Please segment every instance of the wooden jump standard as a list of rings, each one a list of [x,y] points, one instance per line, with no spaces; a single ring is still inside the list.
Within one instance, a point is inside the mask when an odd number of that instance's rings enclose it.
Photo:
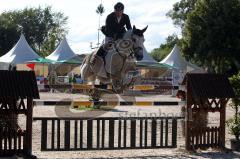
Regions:
[[[210,147],[225,148],[225,129],[226,107],[229,98],[235,98],[234,92],[231,86],[227,77],[223,75],[213,74],[187,74],[184,79],[183,84],[187,89],[186,96],[186,100],[187,100],[185,121],[186,147],[187,150],[194,150],[198,148],[202,148],[205,149]],[[220,113],[219,126],[211,126],[206,122],[209,120],[204,121],[202,117],[208,117],[208,112],[215,113]]]
[[[32,156],[32,121],[33,103],[33,99],[39,98],[39,96],[36,79],[35,75],[33,71],[10,71],[0,70],[0,77],[1,80],[0,85],[0,143],[0,156],[10,156],[14,155],[21,154],[27,157],[33,158],[36,156]],[[18,114],[24,114],[26,119],[23,121],[26,121],[25,126],[21,127],[18,124]]]

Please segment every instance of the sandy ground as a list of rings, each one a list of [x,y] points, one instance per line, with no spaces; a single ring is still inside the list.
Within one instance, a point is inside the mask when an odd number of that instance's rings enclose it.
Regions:
[[[240,158],[240,153],[228,151],[229,152],[223,151],[221,152],[216,150],[198,151],[194,153],[189,153],[184,150],[184,137],[182,137],[182,130],[181,125],[182,124],[178,123],[178,127],[177,142],[178,147],[171,149],[147,149],[125,150],[109,150],[87,151],[54,151],[48,152],[44,151],[40,151],[40,139],[41,135],[40,126],[41,126],[40,121],[35,121],[33,124],[33,155],[35,155],[39,158],[60,158],[65,159],[69,158],[73,159],[82,158],[118,158],[135,159],[139,158],[144,159],[151,159],[149,158],[157,159],[166,158],[170,159],[177,158],[195,159],[200,158]],[[66,116],[64,117],[73,116],[88,116],[114,117],[125,116],[123,117],[132,116],[173,116],[180,116],[181,109],[180,106],[150,106],[146,107],[126,106],[118,106],[114,107],[111,111],[75,111],[71,110],[69,106],[35,106],[33,112],[33,117],[43,117]],[[73,99],[75,100],[80,99],[87,98],[89,97],[77,94],[57,93],[40,93],[41,100],[60,100]],[[157,95],[159,96],[135,97],[113,97],[109,96],[105,99],[111,99],[115,98],[119,100],[124,99],[131,100],[168,101],[179,101],[179,99],[168,96],[163,96]],[[219,122],[217,114],[211,114],[210,116],[212,124]],[[229,106],[227,109],[226,118],[232,117],[234,112]],[[233,136],[229,135],[226,129],[226,147],[229,148],[229,139],[233,138]]]

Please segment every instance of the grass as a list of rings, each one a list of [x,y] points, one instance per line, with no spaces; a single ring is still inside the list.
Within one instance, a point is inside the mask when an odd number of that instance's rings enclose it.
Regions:
[[[90,107],[86,106],[78,106],[78,108],[72,108],[76,110],[80,110],[95,111],[109,111],[113,110],[115,106],[102,106],[98,107],[88,106]]]
[[[74,108],[72,109],[81,110],[92,110],[96,109],[92,107],[80,106],[78,108]]]

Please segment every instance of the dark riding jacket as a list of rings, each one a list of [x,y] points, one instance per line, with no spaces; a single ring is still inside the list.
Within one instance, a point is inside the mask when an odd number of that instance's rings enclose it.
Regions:
[[[109,37],[114,38],[112,39],[116,40],[120,38],[122,38],[123,34],[126,32],[125,25],[127,29],[128,30],[132,29],[132,28],[129,17],[128,15],[123,13],[121,18],[119,22],[118,24],[118,22],[116,14],[113,12],[107,16],[105,30],[106,28],[105,33],[107,37]]]

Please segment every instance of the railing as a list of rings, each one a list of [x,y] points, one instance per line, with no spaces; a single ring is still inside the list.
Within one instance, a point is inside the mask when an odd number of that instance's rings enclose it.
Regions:
[[[23,153],[24,151],[24,143],[26,139],[26,133],[24,132],[12,132],[6,131],[1,128],[0,129],[0,156],[6,156],[13,155],[17,153]]]
[[[179,117],[159,117],[147,118],[143,117],[115,118],[110,117],[89,119],[87,118],[61,118],[57,117],[49,118],[41,117],[37,117],[33,120],[41,120],[41,151],[49,151],[76,150],[83,150],[106,149],[116,149],[161,148],[173,148],[177,147],[177,120],[183,118]]]
[[[214,147],[218,147],[222,146],[220,144],[219,127],[208,127],[199,129],[192,130],[190,131],[191,135],[191,137],[190,137],[195,149],[199,148]]]

